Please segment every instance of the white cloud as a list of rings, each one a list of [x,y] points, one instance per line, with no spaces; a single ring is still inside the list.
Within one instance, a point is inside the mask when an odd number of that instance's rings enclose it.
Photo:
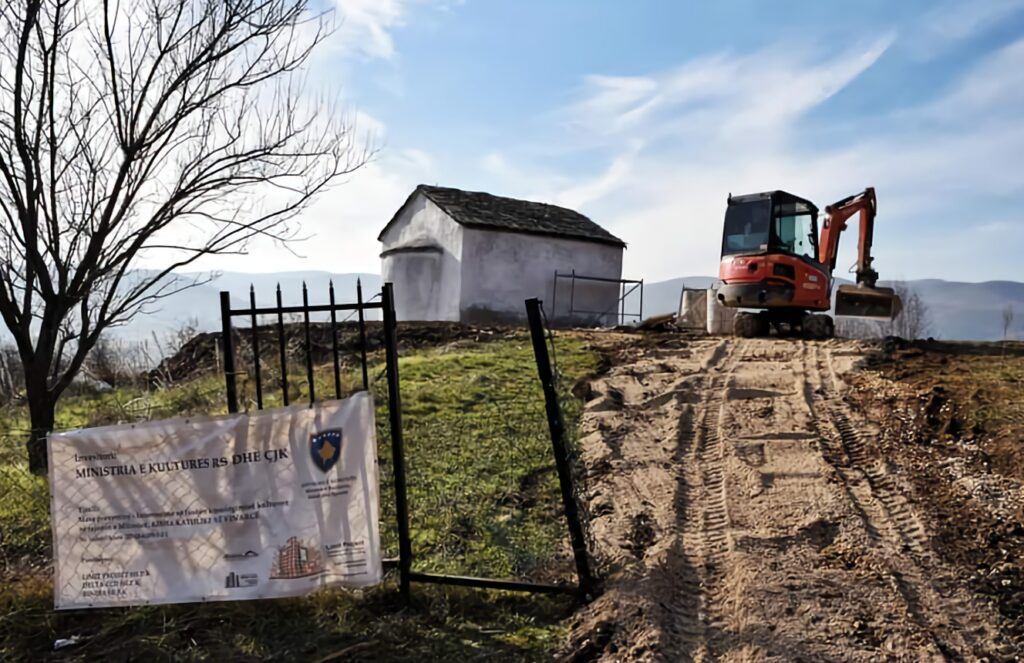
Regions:
[[[309,83],[302,93],[302,100],[330,116],[340,112],[346,116],[346,125],[357,137],[353,144],[370,146],[380,151],[373,160],[318,196],[291,224],[300,240],[288,243],[286,247],[268,239],[255,239],[248,244],[243,255],[207,256],[190,267],[199,270],[233,270],[251,272],[320,269],[335,271],[379,272],[380,266],[377,237],[379,231],[418,183],[433,180],[436,166],[431,155],[413,146],[388,144],[388,128],[379,118],[364,110],[337,110],[321,98],[333,97],[317,89],[337,90],[348,66],[361,59],[391,59],[397,55],[391,32],[403,25],[412,9],[419,6],[448,11],[460,3],[456,0],[336,0],[338,29],[314,51],[308,64]],[[277,193],[269,189],[262,195],[253,194],[251,203],[272,206]],[[169,234],[173,238],[192,231],[188,228],[175,226]],[[165,256],[157,255],[147,259],[155,265]]]
[[[555,171],[547,165],[530,163],[528,167],[521,168],[505,153],[495,151],[487,154],[480,160],[480,169],[486,180],[494,182],[499,188],[493,192],[500,195],[518,196],[526,199],[552,201],[559,191],[573,185],[575,179]]]
[[[335,38],[343,47],[372,58],[391,58],[395,52],[391,30],[401,25],[404,18],[407,3],[402,0],[337,0],[336,7],[340,26]]]
[[[361,272],[378,273],[380,269],[378,233],[418,183],[432,179],[434,165],[429,156],[419,150],[407,149],[389,151],[346,178],[345,182],[322,194],[298,219],[300,241],[289,243],[287,251],[276,243],[265,240],[254,240],[247,248],[246,255],[213,257],[197,265],[196,270],[214,269],[223,271],[266,272],[317,269],[339,272]]]
[[[722,55],[700,58],[668,72],[648,76],[626,77],[589,76],[585,80],[583,98],[565,109],[564,122],[583,142],[593,144],[621,139],[650,140],[665,135],[677,137],[682,134],[701,136],[711,132],[725,138],[756,130],[785,128],[786,123],[815,107],[842,89],[879,59],[893,41],[892,35],[886,35],[872,42],[853,47],[832,57],[821,57],[821,53],[788,45],[741,56]]]
[[[746,55],[723,54],[698,59],[668,72],[625,77],[590,76],[584,81],[582,97],[562,111],[560,120],[575,149],[602,150],[608,154],[605,168],[597,177],[578,177],[551,195],[552,200],[577,207],[629,243],[624,275],[654,280],[684,275],[717,273],[722,216],[727,195],[782,188],[810,197],[822,205],[868,186],[877,186],[880,203],[879,229],[876,234],[877,266],[885,277],[937,276],[967,278],[969,271],[988,266],[961,260],[957,271],[935,263],[926,252],[916,251],[921,233],[942,238],[939,221],[961,220],[965,227],[993,220],[986,214],[985,201],[1024,193],[1020,154],[1024,152],[1024,129],[1013,114],[1020,108],[1023,40],[993,54],[964,75],[939,101],[871,122],[886,129],[840,141],[830,137],[835,126],[819,114],[812,129],[807,114],[847,87],[880,59],[893,40],[888,36],[829,56],[825,50],[779,48]],[[850,236],[840,257],[840,270],[852,263],[855,238]],[[503,163],[507,171],[530,171],[527,165]]]
[[[932,110],[942,119],[952,119],[963,118],[965,113],[973,117],[984,115],[1019,118],[1024,99],[1024,39],[1020,39],[997,51],[966,74],[952,92],[934,104]]]
[[[1017,12],[1024,10],[1024,0],[947,0],[925,16],[921,22],[924,31],[938,37],[955,40],[968,38],[993,27],[1006,18]]]
[[[940,56],[949,49],[966,40],[976,38],[1018,14],[1024,12],[1024,0],[945,0],[908,26],[902,45],[906,52],[919,60],[928,60]]]
[[[642,148],[642,142],[634,141],[627,148],[625,152],[617,156],[611,161],[606,170],[594,179],[577,183],[555,194],[554,202],[559,205],[572,208],[585,206],[602,199],[609,195],[629,180],[633,172],[633,165],[639,155]]]
[[[387,127],[378,118],[363,110],[352,112],[353,125],[363,137],[380,150],[377,158],[346,178],[344,182],[324,193],[297,219],[299,234],[306,240],[290,243],[286,252],[276,243],[258,240],[251,243],[245,256],[219,256],[203,263],[202,268],[253,272],[316,269],[344,272],[380,272],[377,234],[418,183],[434,181],[437,167],[431,155],[413,146],[389,145]],[[407,23],[416,9],[448,12],[462,4],[464,0],[335,0],[338,23],[336,32],[317,50],[311,64],[315,80],[337,84],[339,75],[343,79],[345,68],[357,61],[370,59],[393,60],[398,56],[393,33]]]
[[[428,6],[435,11],[448,12],[463,4],[463,0],[335,0],[335,6],[339,23],[339,28],[331,40],[337,49],[369,58],[391,59],[397,54],[392,33],[397,29],[405,25],[411,11],[418,6]]]

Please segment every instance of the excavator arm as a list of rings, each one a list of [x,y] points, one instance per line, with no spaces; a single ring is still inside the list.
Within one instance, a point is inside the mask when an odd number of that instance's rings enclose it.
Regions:
[[[819,262],[829,267],[830,273],[834,272],[838,255],[839,238],[848,225],[848,220],[859,213],[859,238],[856,277],[857,284],[874,289],[879,275],[872,267],[873,258],[871,252],[875,219],[877,211],[877,202],[874,189],[869,187],[862,192],[848,197],[825,207],[825,216],[819,244],[820,248]]]
[[[819,261],[828,268],[830,274],[834,273],[838,256],[839,239],[853,215],[859,215],[859,239],[855,286],[843,285],[836,290],[835,312],[837,316],[848,316],[882,318],[893,318],[900,313],[902,305],[900,299],[892,289],[877,286],[878,274],[873,267],[872,247],[874,226],[877,210],[877,202],[874,189],[869,187],[862,192],[833,203],[825,208],[825,217],[819,239]]]

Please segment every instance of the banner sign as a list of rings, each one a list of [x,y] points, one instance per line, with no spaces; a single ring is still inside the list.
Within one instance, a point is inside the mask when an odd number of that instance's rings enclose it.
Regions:
[[[49,436],[49,472],[55,567],[55,606],[60,609],[297,596],[326,586],[365,587],[378,583],[382,575],[373,397],[363,391],[345,400],[267,410],[252,414],[165,421],[82,430]]]

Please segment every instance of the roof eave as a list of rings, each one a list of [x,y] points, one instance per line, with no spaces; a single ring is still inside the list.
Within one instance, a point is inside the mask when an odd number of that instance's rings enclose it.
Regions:
[[[539,236],[575,241],[604,244],[621,248],[626,248],[627,244],[622,240],[614,236],[605,238],[586,235],[572,235],[564,233],[550,232],[539,230],[534,230],[503,228],[484,223],[456,222],[465,227],[490,232]]]

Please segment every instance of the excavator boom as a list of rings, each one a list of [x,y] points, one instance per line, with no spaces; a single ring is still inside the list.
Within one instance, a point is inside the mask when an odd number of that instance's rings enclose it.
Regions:
[[[874,226],[877,210],[877,201],[874,189],[869,187],[860,193],[843,199],[825,207],[825,217],[819,243],[821,263],[827,266],[830,272],[834,271],[838,255],[839,238],[847,226],[848,220],[855,215],[859,216],[859,236],[856,272],[856,285],[843,285],[836,289],[835,315],[851,317],[893,318],[900,313],[902,303],[893,289],[877,286],[878,273],[874,270],[871,252]]]

